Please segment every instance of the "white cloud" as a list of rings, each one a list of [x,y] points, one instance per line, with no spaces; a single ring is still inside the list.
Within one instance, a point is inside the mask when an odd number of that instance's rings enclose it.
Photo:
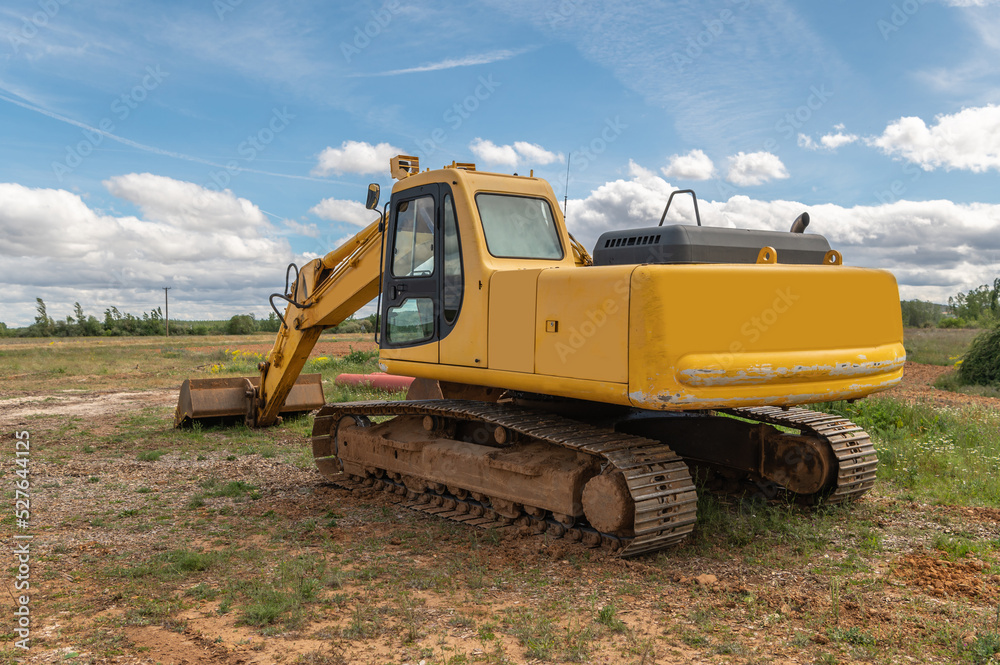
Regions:
[[[715,171],[715,167],[711,159],[701,149],[695,149],[686,154],[675,154],[670,157],[668,166],[661,169],[664,175],[670,178],[676,178],[686,180],[707,180],[713,178]]]
[[[133,173],[125,175],[111,177],[103,183],[112,195],[127,200],[139,207],[145,217],[178,228],[198,230],[208,226],[215,229],[240,230],[248,226],[257,227],[267,226],[267,219],[257,206],[246,199],[237,197],[229,190],[219,192],[191,183],[149,173]]]
[[[369,210],[361,202],[350,200],[343,200],[332,198],[326,198],[312,208],[310,212],[327,221],[344,222],[362,227],[366,227],[378,218],[377,213]]]
[[[314,224],[303,224],[290,219],[287,219],[282,221],[284,225],[292,234],[299,235],[311,238],[320,238],[320,233],[318,227]]]
[[[506,166],[510,168],[516,168],[518,161],[518,155],[515,149],[509,145],[497,145],[490,141],[477,137],[469,144],[469,149],[478,159],[491,164]]]
[[[528,164],[545,165],[555,162],[561,162],[565,159],[563,153],[554,153],[543,148],[542,146],[521,141],[517,141],[512,145],[498,145],[488,140],[477,137],[469,144],[469,149],[478,159],[486,163],[515,168],[520,164]]]
[[[828,134],[821,137],[820,141],[823,146],[829,149],[834,150],[844,145],[858,142],[859,138],[856,134],[845,134],[841,132],[837,132],[836,134]]]
[[[956,7],[983,7],[1000,4],[1000,0],[945,0],[945,5]]]
[[[825,236],[844,256],[846,264],[887,269],[895,273],[903,299],[918,298],[944,303],[953,294],[992,281],[1000,271],[1000,205],[976,203],[960,204],[943,200],[915,202],[904,201],[866,206],[843,207],[835,204],[807,205],[790,200],[761,201],[740,194],[717,202],[701,196],[700,209],[704,225],[787,231],[795,217],[808,210],[813,220],[808,231]],[[656,226],[672,187],[662,177],[634,163],[629,163],[628,178],[605,183],[582,199],[568,201],[568,222],[571,232],[590,249],[603,231]],[[694,224],[691,209],[676,200],[665,223]]]
[[[546,165],[551,163],[563,161],[563,155],[551,152],[538,145],[520,141],[518,141],[513,144],[514,149],[523,161],[541,165]]]
[[[469,145],[469,149],[476,158],[481,160],[490,164],[496,164],[513,168],[517,166],[517,152],[512,146],[506,145],[498,145],[490,141],[476,137]]]
[[[390,158],[399,154],[403,154],[404,151],[388,143],[381,143],[373,145],[366,142],[350,141],[344,141],[339,148],[327,147],[319,154],[317,166],[313,169],[312,174],[322,176],[334,173],[339,175],[343,173],[369,174],[374,173],[388,174]]]
[[[216,192],[185,182],[146,173],[111,177],[105,184],[112,194],[136,204],[141,216],[110,214],[92,208],[77,194],[59,189],[30,188],[14,183],[0,183],[0,257],[0,286],[5,294],[0,320],[10,325],[27,325],[34,317],[34,298],[43,297],[53,318],[68,315],[78,300],[86,312],[99,317],[105,308],[115,306],[137,314],[162,305],[164,286],[170,286],[171,314],[179,318],[226,318],[242,311],[267,316],[267,294],[281,289],[286,264],[304,259],[293,252],[287,240],[268,223],[257,206],[228,192]]]
[[[729,169],[726,179],[730,182],[739,186],[753,186],[762,184],[775,179],[785,179],[789,177],[787,170],[778,156],[768,152],[745,153],[741,151],[736,155],[729,157]]]
[[[980,173],[992,169],[1000,171],[1000,105],[966,108],[954,114],[936,116],[934,125],[929,126],[919,117],[903,117],[889,124],[882,135],[867,140],[868,144],[878,147],[887,155],[900,156],[910,162],[917,164],[928,172],[942,166],[947,170],[958,169]]]
[[[821,149],[834,150],[842,146],[860,141],[859,135],[849,134],[842,133],[845,127],[842,123],[834,126],[835,133],[829,133],[821,137],[818,144],[809,136],[805,134],[799,133],[797,139],[797,143],[800,147],[811,150],[817,150]]]
[[[426,72],[443,70],[469,66],[488,64],[505,60],[515,57],[531,50],[530,48],[514,50],[498,50],[482,54],[466,56],[461,58],[454,58],[410,68],[386,71],[373,74],[359,74],[351,75],[356,77],[373,76],[393,76],[403,74]]]

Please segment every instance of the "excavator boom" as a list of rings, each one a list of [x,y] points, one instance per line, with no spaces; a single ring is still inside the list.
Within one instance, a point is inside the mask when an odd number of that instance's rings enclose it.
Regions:
[[[274,295],[288,302],[273,348],[260,366],[261,376],[200,379],[188,379],[182,384],[175,416],[175,426],[179,427],[200,419],[243,417],[248,425],[262,427],[275,424],[280,414],[311,412],[325,404],[320,374],[299,375],[323,330],[339,324],[378,295],[380,254],[383,236],[380,219],[368,226],[343,245],[320,259],[313,260],[300,270],[288,293]]]

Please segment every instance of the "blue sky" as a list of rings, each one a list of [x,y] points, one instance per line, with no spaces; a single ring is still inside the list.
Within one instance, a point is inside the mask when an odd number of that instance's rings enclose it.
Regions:
[[[562,199],[569,159],[569,228],[590,246],[603,230],[655,224],[670,189],[692,186],[699,192],[705,224],[784,229],[804,209],[850,264],[891,269],[904,297],[939,300],[1000,277],[1000,3],[995,0],[838,1],[794,4],[783,0],[712,0],[704,2],[485,1],[457,9],[423,1],[263,3],[258,0],[200,0],[196,2],[84,2],[80,0],[14,0],[0,11],[0,306],[0,320],[15,326],[32,322],[35,297],[45,298],[52,316],[67,316],[76,300],[98,318],[109,305],[139,313],[161,304],[164,286],[170,286],[172,318],[226,318],[241,311],[267,315],[266,295],[282,288],[285,264],[325,253],[371,217],[359,206],[370,180],[391,188],[386,162],[397,151],[419,155],[425,167],[474,160],[482,170],[528,171],[549,179]]]

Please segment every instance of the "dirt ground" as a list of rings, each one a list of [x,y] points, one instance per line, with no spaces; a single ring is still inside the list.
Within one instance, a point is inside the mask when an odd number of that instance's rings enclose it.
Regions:
[[[901,384],[884,393],[888,396],[910,402],[918,401],[931,403],[940,406],[960,407],[974,405],[983,406],[991,408],[1000,408],[1000,398],[971,395],[952,392],[935,388],[933,384],[939,377],[954,370],[949,366],[929,365],[916,363],[907,361],[905,365],[903,379]]]
[[[290,426],[264,432],[174,434],[170,429],[175,389],[122,392],[52,391],[0,398],[0,432],[32,432],[32,648],[27,653],[12,648],[13,634],[4,627],[8,648],[0,662],[59,663],[472,663],[476,662],[719,663],[992,662],[969,660],[979,627],[1000,611],[1000,570],[995,551],[984,550],[956,559],[931,544],[953,536],[1000,544],[1000,509],[909,504],[876,490],[851,508],[811,517],[792,511],[796,525],[785,535],[755,531],[753,507],[722,505],[730,539],[706,533],[689,546],[625,562],[603,551],[514,530],[487,533],[404,510],[375,492],[352,493],[329,485],[311,468],[303,427]],[[300,621],[254,626],[225,593],[243,578],[275,579],[289,560],[322,564],[323,588],[311,598]],[[903,400],[928,400],[940,405],[979,404],[1000,410],[1000,400],[943,393],[929,386],[943,368],[907,363],[904,383],[888,394]],[[178,548],[230,558],[173,575],[163,558]],[[253,486],[247,497],[205,496],[205,479]],[[344,354],[347,343],[319,343],[319,354]],[[4,483],[14,480],[5,461]]]

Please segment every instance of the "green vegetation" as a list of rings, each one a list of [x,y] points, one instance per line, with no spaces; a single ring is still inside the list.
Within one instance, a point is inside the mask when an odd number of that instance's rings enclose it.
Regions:
[[[943,307],[935,303],[917,300],[910,301],[901,301],[901,312],[904,327],[911,328],[921,328],[936,327],[941,319],[943,314]]]
[[[955,371],[940,376],[934,383],[935,387],[945,390],[989,397],[1000,397],[1000,323],[985,331],[972,330],[907,329],[904,343],[909,361],[955,367]]]
[[[924,328],[937,327],[954,329],[959,328],[986,328],[1000,322],[1000,278],[996,278],[992,286],[984,284],[967,292],[961,292],[948,299],[947,313],[943,305],[919,300],[901,301],[901,311],[904,328]]]
[[[991,386],[1000,388],[1000,323],[991,330],[984,331],[980,336],[975,339],[964,357],[958,371],[958,377],[964,385],[972,385]]]
[[[165,454],[165,451],[157,450],[150,451],[143,451],[137,454],[136,459],[139,461],[154,462],[159,460]]]
[[[978,330],[929,328],[922,329],[908,328],[904,334],[904,345],[908,360],[913,362],[945,366],[952,366],[959,360],[979,333]]]
[[[989,327],[1000,321],[1000,276],[994,280],[992,287],[984,284],[967,292],[961,292],[953,297],[949,298],[949,306],[952,310],[955,318],[965,323],[970,327]]]
[[[849,418],[861,426],[872,436],[879,458],[879,480],[891,483],[913,500],[962,505],[1000,505],[1000,416],[995,410],[943,411],[928,405],[906,404],[883,398],[869,398],[852,404],[837,402],[818,406],[823,409]]]

